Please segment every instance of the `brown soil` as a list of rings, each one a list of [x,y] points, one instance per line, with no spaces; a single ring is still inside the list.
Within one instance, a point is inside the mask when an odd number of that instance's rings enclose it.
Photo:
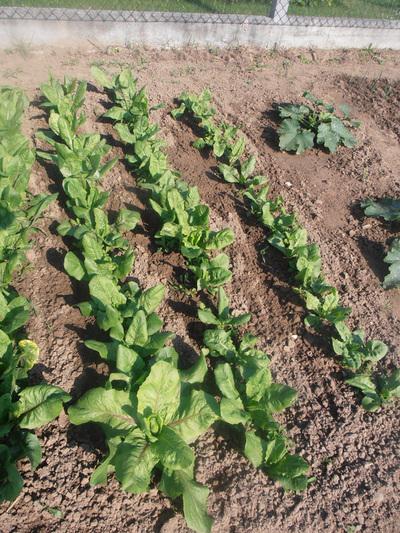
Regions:
[[[385,292],[380,285],[386,271],[381,258],[394,229],[377,220],[364,218],[358,204],[362,198],[400,194],[399,165],[399,76],[400,54],[392,52],[376,54],[352,51],[267,51],[243,49],[215,50],[157,50],[108,48],[104,50],[88,45],[86,52],[55,49],[31,50],[25,46],[0,52],[0,82],[23,87],[32,101],[24,128],[32,137],[37,129],[45,126],[44,115],[38,104],[39,86],[50,73],[90,79],[89,66],[98,63],[112,70],[127,65],[136,71],[141,84],[146,85],[153,103],[165,102],[166,108],[155,113],[167,143],[171,163],[192,184],[197,184],[204,201],[211,205],[213,226],[234,228],[237,242],[230,248],[234,277],[229,290],[235,310],[253,312],[251,327],[271,355],[275,379],[295,387],[299,393],[298,403],[281,417],[298,452],[309,461],[316,480],[303,495],[286,494],[261,472],[253,469],[226,438],[211,431],[196,444],[198,479],[211,487],[210,512],[216,518],[214,532],[268,532],[363,531],[388,533],[398,531],[400,482],[398,468],[399,405],[393,404],[378,414],[368,414],[360,407],[358,397],[343,383],[343,375],[324,339],[306,332],[302,323],[304,309],[291,288],[290,276],[283,258],[269,248],[263,259],[264,233],[236,202],[232,187],[217,180],[212,171],[216,160],[198,153],[191,145],[195,137],[189,126],[173,121],[168,112],[181,90],[211,88],[220,116],[243,127],[251,151],[259,155],[259,169],[270,177],[273,193],[282,194],[288,206],[295,210],[322,252],[327,279],[339,288],[345,304],[353,308],[352,323],[390,344],[390,351],[381,368],[391,368],[398,360],[396,355],[400,342],[400,292]],[[88,478],[104,452],[101,436],[96,427],[72,427],[64,415],[38,433],[43,445],[44,460],[33,475],[25,464],[25,489],[13,508],[0,507],[0,533],[21,532],[185,532],[188,528],[171,502],[154,490],[140,497],[123,494],[113,478],[106,487],[91,488]],[[47,235],[38,234],[30,255],[31,265],[17,280],[16,287],[32,301],[36,312],[29,323],[29,333],[41,346],[41,363],[31,377],[63,386],[76,397],[103,380],[108,368],[82,346],[84,340],[96,334],[94,325],[82,318],[75,304],[84,298],[62,270],[62,260],[66,247],[54,230],[54,222],[65,217],[62,193],[41,224]],[[332,102],[352,104],[354,115],[362,121],[356,150],[340,149],[334,156],[315,150],[300,156],[277,152],[275,104],[297,100],[305,89]],[[138,254],[134,274],[146,288],[157,282],[172,282],[182,266],[180,256],[157,253],[152,236],[157,226],[132,178],[121,162],[106,178],[104,186],[112,192],[110,210],[127,204],[142,211],[144,225],[129,237]],[[171,288],[161,312],[167,328],[177,333],[176,345],[184,358],[191,361],[199,348],[202,330],[197,321],[193,301]],[[85,129],[112,135],[112,128],[95,120],[104,108],[105,96],[90,85],[85,110],[89,117]],[[61,191],[58,175],[36,163],[31,182],[32,191]],[[50,508],[61,510],[63,519],[51,515]],[[112,150],[122,157],[120,147]]]

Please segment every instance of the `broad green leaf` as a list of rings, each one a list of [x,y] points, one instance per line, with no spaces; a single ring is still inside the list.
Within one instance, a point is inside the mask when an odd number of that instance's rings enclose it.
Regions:
[[[355,377],[346,380],[346,383],[354,387],[361,389],[364,393],[368,392],[372,393],[376,393],[376,386],[368,375],[356,375]]]
[[[99,275],[92,277],[89,283],[89,290],[92,297],[97,299],[105,305],[115,306],[122,305],[127,301],[125,297],[120,290],[118,286],[112,279]]]
[[[190,467],[194,462],[194,454],[192,449],[186,443],[179,434],[174,431],[171,427],[165,426],[157,436],[157,440],[153,443],[151,445],[152,452],[156,455],[163,466],[169,470],[184,469]]]
[[[198,317],[201,322],[205,324],[212,325],[219,325],[219,321],[217,317],[215,316],[211,310],[207,308],[203,309],[199,308],[201,309],[198,309]]]
[[[264,460],[265,456],[266,448],[266,444],[264,440],[260,437],[256,435],[255,431],[246,431],[245,436],[245,445],[244,452],[247,458],[253,465],[253,466],[257,468],[261,466]]]
[[[137,425],[130,413],[128,408],[131,404],[128,393],[124,391],[100,388],[94,388],[85,393],[75,404],[68,409],[68,413],[71,423],[75,425],[79,425],[91,422],[95,422],[108,425],[115,429],[124,430],[129,429]]]
[[[361,205],[364,209],[365,215],[370,216],[377,217],[381,217],[388,221],[400,221],[400,199],[390,198],[383,198],[376,201],[368,200],[364,201]]]
[[[111,463],[117,449],[120,439],[116,438],[117,439],[108,439],[107,443],[109,451],[106,457],[96,468],[93,472],[90,479],[90,485],[101,485],[106,484],[108,474],[114,467]]]
[[[149,375],[139,389],[137,395],[138,407],[137,405],[138,412],[145,416],[149,416],[153,414],[159,415],[162,419],[164,424],[168,424],[173,418],[179,406],[180,400],[181,385],[178,370],[174,368],[168,363],[163,361],[159,361],[153,365]]]
[[[133,230],[140,221],[140,212],[134,211],[127,209],[121,209],[118,214],[116,222],[116,227],[117,225],[119,231],[128,231]]]
[[[240,398],[234,399],[230,399],[223,397],[220,403],[220,411],[222,420],[223,420],[229,424],[237,425],[235,424],[246,424],[250,418],[249,414],[245,411],[242,403]]]
[[[97,352],[103,359],[107,360],[109,355],[109,344],[102,342],[94,340],[88,340],[84,342],[85,346],[90,349]]]
[[[185,370],[181,370],[180,373],[181,380],[184,382],[193,384],[196,383],[203,383],[206,374],[208,370],[205,354],[206,349],[203,349],[202,353],[201,353],[196,361],[192,366]]]
[[[143,310],[139,310],[133,317],[126,334],[125,339],[126,343],[130,346],[134,345],[141,346],[145,346],[148,340],[148,336],[147,323],[146,316]]]
[[[210,349],[210,356],[221,356],[229,358],[235,355],[236,350],[231,338],[230,333],[219,329],[213,330],[207,330],[204,335],[204,342],[206,346]]]
[[[21,351],[20,364],[24,369],[29,370],[38,362],[39,358],[39,348],[36,343],[27,339],[25,339],[18,342],[18,346]]]
[[[293,389],[285,385],[273,383],[268,389],[265,395],[262,400],[262,402],[271,413],[276,413],[281,411],[293,404],[297,397],[297,392]]]
[[[159,306],[163,302],[165,292],[165,288],[163,284],[159,284],[146,290],[141,294],[140,299],[140,306],[143,308],[147,315],[154,312]]]
[[[226,398],[235,400],[235,399],[239,398],[239,393],[236,388],[234,377],[231,367],[227,362],[223,364],[219,364],[215,367],[214,372],[215,378],[217,385],[221,392]]]
[[[73,278],[78,280],[78,281],[82,280],[85,275],[85,269],[81,260],[72,252],[67,252],[67,253],[64,259],[64,268],[68,275]]]
[[[91,74],[100,85],[105,88],[110,89],[112,88],[112,82],[104,72],[103,70],[102,70],[98,67],[94,65],[91,68]]]
[[[183,487],[183,507],[185,519],[189,528],[190,528],[199,533],[211,533],[213,523],[213,519],[207,514],[207,502],[209,493],[209,489],[193,480],[187,479],[182,483]]]
[[[34,433],[28,432],[24,432],[23,437],[23,442],[22,444],[24,453],[28,458],[31,464],[32,469],[35,470],[41,462],[42,459],[42,455],[40,443],[37,437]]]
[[[386,289],[400,288],[400,237],[399,239],[395,239],[391,245],[390,249],[384,260],[389,265],[389,274],[385,276],[385,278],[382,286]]]
[[[23,481],[21,476],[18,471],[14,462],[11,458],[10,449],[5,445],[0,443],[0,462],[1,468],[0,499],[0,503],[7,501],[14,501],[22,489],[23,485]]]
[[[168,426],[178,433],[185,442],[190,443],[194,442],[199,436],[205,432],[218,417],[218,406],[214,398],[210,395],[202,391],[191,390],[190,394],[185,394],[182,399],[178,412]]]
[[[279,136],[279,146],[281,150],[290,151],[294,151],[298,154],[302,153],[306,150],[313,147],[314,143],[314,133],[311,131],[306,129],[302,129],[299,122],[294,119],[288,118],[284,119],[278,130]]]
[[[14,416],[19,419],[19,427],[27,429],[35,429],[46,424],[59,416],[64,402],[70,401],[71,397],[58,387],[46,384],[29,387],[24,389],[19,394],[19,400],[15,405]]]
[[[307,462],[299,456],[295,455],[288,454],[277,463],[268,466],[267,469],[268,474],[275,479],[288,478],[294,478],[298,476],[306,474],[309,470],[309,466]]]
[[[122,443],[118,446],[112,461],[115,467],[115,473],[123,488],[127,492],[137,494],[147,492],[150,482],[152,470],[158,461],[158,457],[154,454],[150,445],[146,440],[143,433],[138,428],[129,434],[129,440]]]

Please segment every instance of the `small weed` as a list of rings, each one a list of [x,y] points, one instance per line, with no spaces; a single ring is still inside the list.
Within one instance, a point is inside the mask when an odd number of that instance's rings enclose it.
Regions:
[[[359,53],[361,59],[372,60],[380,64],[381,64],[385,63],[381,55],[373,48],[372,43],[366,48],[361,49]]]
[[[312,59],[309,58],[303,54],[300,54],[299,59],[302,64],[310,64],[312,63]]]

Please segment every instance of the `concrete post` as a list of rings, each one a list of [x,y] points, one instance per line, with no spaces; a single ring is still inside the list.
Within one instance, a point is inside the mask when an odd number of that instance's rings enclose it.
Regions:
[[[273,19],[274,23],[279,24],[284,24],[288,22],[288,12],[289,4],[290,0],[272,0],[272,4],[269,16]]]

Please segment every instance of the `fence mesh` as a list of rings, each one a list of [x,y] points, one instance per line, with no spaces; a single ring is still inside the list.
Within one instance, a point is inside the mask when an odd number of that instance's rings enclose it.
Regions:
[[[164,22],[218,23],[287,24],[301,26],[330,26],[400,28],[400,0],[115,0],[111,2],[107,0],[0,0],[0,19],[70,20]]]

